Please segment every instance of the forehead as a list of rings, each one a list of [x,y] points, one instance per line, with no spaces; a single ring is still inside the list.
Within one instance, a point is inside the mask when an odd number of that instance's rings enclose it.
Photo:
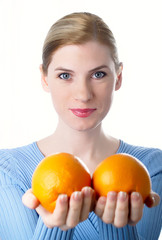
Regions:
[[[90,41],[88,42],[83,44],[75,45],[66,45],[58,49],[53,53],[52,58],[50,65],[66,65],[68,68],[68,65],[73,64],[71,65],[75,66],[79,64],[81,66],[85,66],[85,65],[90,68],[99,65],[105,64],[110,65],[114,65],[113,61],[111,57],[111,51],[109,47],[105,45],[99,43],[95,41]]]

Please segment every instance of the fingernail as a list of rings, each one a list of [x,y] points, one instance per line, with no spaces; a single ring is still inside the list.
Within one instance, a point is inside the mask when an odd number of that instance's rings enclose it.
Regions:
[[[108,192],[107,196],[109,200],[110,199],[112,201],[116,200],[117,193],[115,192]]]
[[[140,194],[137,192],[133,192],[131,195],[132,199],[136,201],[138,201],[140,197]]]
[[[106,202],[106,197],[100,197],[99,200],[99,201],[103,206]]]
[[[73,198],[76,200],[81,200],[81,196],[82,196],[81,192],[77,191],[73,193]]]
[[[91,195],[91,188],[89,187],[85,187],[83,190],[84,195],[88,197]]]
[[[121,201],[125,201],[127,197],[127,193],[125,192],[121,192],[123,191],[119,192],[118,196]]]
[[[152,201],[152,205],[156,204],[155,203],[155,197],[153,196],[151,197]]]
[[[69,197],[65,194],[61,194],[59,197],[60,201],[63,203],[67,202],[68,198]]]

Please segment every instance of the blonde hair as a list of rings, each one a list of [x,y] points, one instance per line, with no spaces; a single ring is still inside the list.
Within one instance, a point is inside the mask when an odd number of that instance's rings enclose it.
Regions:
[[[42,67],[45,74],[47,74],[49,64],[51,63],[53,53],[59,48],[66,45],[77,44],[83,44],[87,42],[92,40],[97,41],[102,44],[107,45],[111,50],[111,55],[114,62],[116,70],[118,69],[120,64],[119,62],[116,44],[116,42],[112,32],[106,24],[101,18],[94,14],[83,12],[78,13],[73,13],[65,16],[52,25],[46,37],[43,48],[42,61],[43,59]]]

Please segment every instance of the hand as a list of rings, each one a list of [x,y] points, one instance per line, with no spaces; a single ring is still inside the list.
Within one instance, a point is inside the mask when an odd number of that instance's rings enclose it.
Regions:
[[[100,197],[96,203],[95,212],[104,222],[108,224],[112,224],[116,227],[123,227],[127,224],[134,225],[142,218],[143,210],[144,205],[142,197],[139,193],[135,192],[131,193],[130,196],[126,193],[125,192],[121,192],[117,194],[116,192],[109,192],[106,197]],[[147,199],[145,203],[148,207],[152,207],[158,205],[159,201],[159,197],[155,192],[154,194],[153,191]]]
[[[27,208],[35,209],[42,218],[44,223],[48,228],[59,227],[63,230],[67,230],[76,226],[78,223],[83,221],[87,219],[90,211],[92,210],[95,202],[95,196],[94,191],[93,189],[89,187],[85,187],[79,192],[74,192],[71,196],[69,200],[66,194],[59,195],[59,196],[56,203],[56,207],[53,213],[51,213],[42,207],[38,200],[33,194],[31,189],[30,189],[23,195],[22,200],[25,206],[29,207]]]

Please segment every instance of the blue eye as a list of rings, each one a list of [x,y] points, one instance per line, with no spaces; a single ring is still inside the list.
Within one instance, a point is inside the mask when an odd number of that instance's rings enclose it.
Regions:
[[[93,78],[98,79],[102,78],[107,74],[101,71],[99,71],[93,74]]]
[[[70,77],[71,77],[69,73],[61,73],[59,76],[60,78],[66,80],[70,79]]]

